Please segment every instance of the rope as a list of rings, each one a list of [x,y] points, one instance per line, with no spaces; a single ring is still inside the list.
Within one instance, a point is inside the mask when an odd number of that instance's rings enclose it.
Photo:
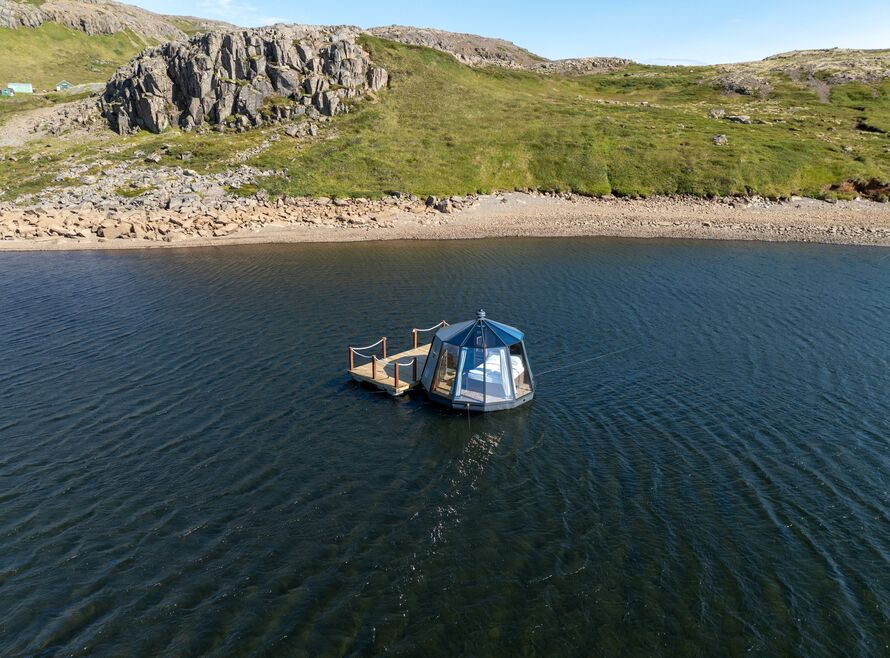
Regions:
[[[406,363],[402,363],[396,362],[395,365],[397,365],[401,367],[407,367],[412,365],[418,360],[415,358],[410,361]]]
[[[349,348],[353,350],[353,354],[357,355],[357,356],[365,358],[370,359],[374,358],[377,355],[367,355],[360,352],[359,352],[353,348]]]
[[[633,349],[636,346],[632,346],[590,358],[583,361],[577,361],[558,368],[535,374],[536,378],[537,377],[555,372],[594,361],[610,356],[616,355]]]
[[[421,332],[427,332],[432,331],[441,327],[448,324],[446,323],[448,322],[442,321],[441,322],[427,329],[419,329],[415,328],[413,331],[420,333]]]
[[[354,348],[356,347],[350,347],[350,349],[354,351],[361,350],[370,349],[375,347],[383,343],[385,339],[386,338],[381,338],[380,340],[375,343],[374,344],[362,347]]]

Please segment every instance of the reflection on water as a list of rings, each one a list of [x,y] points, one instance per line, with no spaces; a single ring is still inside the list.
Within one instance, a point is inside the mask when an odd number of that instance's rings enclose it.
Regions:
[[[0,262],[0,602],[0,654],[58,654],[424,654],[725,654],[880,655],[890,646],[890,492],[886,486],[889,461],[890,269],[884,250],[815,246],[623,241],[591,239],[257,247],[118,254],[1,254]],[[471,416],[428,404],[421,393],[395,400],[346,380],[344,348],[386,334],[393,349],[410,345],[409,327],[470,318],[479,306],[524,330],[537,388],[535,401],[513,411]]]

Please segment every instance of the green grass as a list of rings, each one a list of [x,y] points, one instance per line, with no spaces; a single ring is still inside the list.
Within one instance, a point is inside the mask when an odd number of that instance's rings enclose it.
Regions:
[[[390,71],[390,87],[327,124],[312,140],[281,139],[246,164],[287,173],[258,180],[272,195],[379,196],[394,190],[441,195],[516,189],[542,189],[596,195],[648,196],[658,194],[687,194],[703,196],[758,194],[779,198],[797,194],[828,197],[838,194],[830,189],[849,180],[890,179],[890,80],[878,86],[851,84],[834,88],[829,104],[820,101],[810,86],[778,75],[769,77],[775,91],[769,99],[723,95],[712,87],[716,69],[633,66],[613,73],[574,77],[546,76],[528,72],[469,68],[440,52],[367,37],[363,42],[375,61]],[[0,166],[0,198],[9,199],[47,184],[46,174],[73,160],[133,160],[135,150],[164,153],[161,165],[184,166],[178,155],[190,151],[189,167],[203,173],[232,168],[231,155],[257,145],[280,128],[266,128],[239,134],[196,134],[170,130],[158,136],[143,132],[125,139],[106,131],[77,146],[47,139],[16,151],[20,161]],[[753,126],[708,119],[708,110],[716,107],[753,117]],[[711,143],[715,134],[727,134],[730,145],[720,148]]]
[[[625,71],[581,77],[552,77],[493,68],[481,70],[464,67],[446,54],[372,38],[363,39],[375,60],[391,72],[391,84],[376,103],[358,105],[353,113],[337,119],[332,132],[299,151],[288,141],[281,141],[255,159],[254,165],[289,169],[289,178],[264,181],[272,193],[301,195],[380,195],[389,190],[405,190],[420,194],[460,194],[498,189],[528,188],[636,196],[659,194],[717,195],[758,193],[774,197],[802,194],[823,195],[831,185],[847,179],[890,178],[887,135],[856,130],[863,115],[880,127],[890,109],[890,86],[868,90],[867,98],[853,90],[840,90],[830,104],[823,104],[807,86],[784,79],[775,80],[776,92],[770,100],[724,96],[712,88],[713,68],[632,67]],[[764,124],[742,125],[707,118],[711,107],[723,107],[730,113],[748,114]],[[728,135],[731,145],[715,148],[711,139],[717,133]],[[843,153],[844,145],[854,146],[855,154]]]
[[[165,19],[170,23],[189,36],[194,36],[207,30],[200,29],[199,25],[191,21],[184,17],[178,17],[166,16]]]
[[[125,32],[113,35],[102,35],[90,36],[83,32],[52,23],[47,23],[35,29],[0,29],[0,82],[4,87],[9,82],[31,82],[36,90],[52,89],[60,80],[65,79],[74,84],[106,81],[118,67],[126,63],[138,52],[153,43],[131,32]]]
[[[115,190],[117,195],[126,198],[134,198],[157,189],[155,186],[145,186],[143,187],[120,187]]]

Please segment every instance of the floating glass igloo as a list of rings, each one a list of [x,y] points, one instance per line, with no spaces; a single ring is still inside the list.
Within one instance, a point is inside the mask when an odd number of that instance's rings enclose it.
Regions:
[[[532,400],[534,393],[534,380],[527,360],[523,333],[518,329],[487,319],[484,309],[477,312],[477,319],[440,328],[435,335],[421,377],[421,383],[432,400],[451,407],[479,411],[492,411],[513,408]]]

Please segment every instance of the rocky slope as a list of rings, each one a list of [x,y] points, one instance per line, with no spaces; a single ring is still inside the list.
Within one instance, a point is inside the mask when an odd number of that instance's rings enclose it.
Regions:
[[[719,74],[715,79],[715,86],[723,91],[752,96],[768,97],[773,90],[767,78],[771,75],[784,75],[793,80],[803,82],[812,88],[824,103],[830,99],[831,87],[852,82],[875,84],[890,78],[890,50],[836,49],[794,51],[774,55],[758,61],[719,66]]]
[[[613,71],[623,69],[634,62],[630,59],[611,57],[584,57],[540,62],[530,69],[540,73],[563,75],[585,75]]]
[[[9,0],[0,0],[0,27],[13,29],[20,28],[36,28],[45,23],[57,23],[76,30],[81,30],[89,35],[114,34],[125,31],[131,31],[145,38],[159,42],[184,39],[188,36],[182,27],[197,30],[231,29],[235,27],[221,22],[162,16],[133,6],[106,0],[47,0],[39,4]]]
[[[528,69],[546,60],[508,41],[501,39],[483,37],[476,35],[450,32],[441,30],[394,25],[369,29],[368,33],[378,37],[410,45],[427,47],[451,54],[462,63],[472,66],[494,65],[516,69]]]
[[[496,66],[517,70],[531,70],[548,74],[579,75],[619,69],[631,64],[631,60],[621,58],[603,57],[578,58],[561,60],[549,60],[533,53],[507,40],[433,29],[402,26],[387,26],[366,30],[371,35],[409,45],[426,47],[450,54],[462,63],[471,66]]]
[[[836,49],[795,51],[770,56],[760,62],[744,64],[736,66],[785,74],[793,77],[803,77],[817,75],[830,85],[836,85],[854,81],[858,82],[873,83],[890,78],[890,50],[874,50]]]
[[[188,130],[199,128],[206,122],[222,130],[227,126],[240,130],[267,122],[321,114],[331,116],[348,110],[348,104],[384,87],[389,79],[386,70],[373,66],[367,53],[355,43],[356,30],[350,28],[279,25],[275,27],[199,35],[184,43],[170,43],[143,52],[109,81],[102,102],[102,109],[112,128],[124,135],[139,128],[157,133],[172,125]]]

